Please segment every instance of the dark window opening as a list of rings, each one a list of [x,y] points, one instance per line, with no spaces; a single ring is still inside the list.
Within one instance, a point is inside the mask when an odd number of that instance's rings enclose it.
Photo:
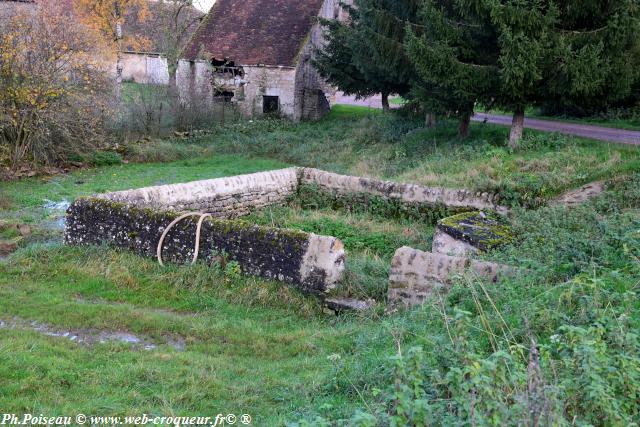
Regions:
[[[235,94],[231,91],[216,91],[214,94],[214,99],[221,102],[231,102],[231,101]]]
[[[277,96],[263,96],[263,113],[266,114],[277,114],[279,111],[279,97]]]
[[[237,77],[244,78],[244,71],[242,67],[235,66],[235,62],[226,59],[224,60],[220,60],[212,59],[211,64],[213,68],[213,72],[217,74],[225,74],[229,78]]]

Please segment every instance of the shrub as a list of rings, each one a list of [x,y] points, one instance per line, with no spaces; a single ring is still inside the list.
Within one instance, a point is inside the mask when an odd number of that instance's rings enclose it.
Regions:
[[[91,164],[95,166],[104,166],[117,165],[122,163],[122,158],[118,153],[105,151],[98,151],[94,153]]]
[[[0,145],[13,168],[26,161],[36,164],[66,160],[75,153],[89,151],[104,141],[103,125],[109,105],[107,80],[100,70],[103,65],[96,62],[95,48],[100,44],[81,25],[69,20],[59,3],[37,5],[36,14],[14,15],[3,21],[3,30],[0,36],[0,137]]]
[[[238,117],[234,104],[218,99],[213,102],[203,98],[192,98],[189,103],[185,103],[180,100],[175,87],[170,86],[130,83],[123,84],[123,97],[122,112],[114,123],[112,123],[113,131],[120,134],[122,138],[143,136],[166,137],[177,131],[182,132],[190,132],[196,130],[214,129],[218,126],[236,121]]]

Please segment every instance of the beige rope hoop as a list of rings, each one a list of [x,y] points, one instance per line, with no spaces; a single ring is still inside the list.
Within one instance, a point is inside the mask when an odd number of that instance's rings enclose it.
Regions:
[[[200,216],[196,229],[195,244],[193,259],[191,263],[192,265],[195,264],[198,258],[200,245],[200,238],[202,225],[205,219],[213,216],[208,213],[195,212],[191,212],[182,215],[175,219],[167,226],[162,234],[157,247],[157,258],[160,265],[164,266],[162,259],[162,255],[163,243],[169,231],[177,224],[183,220],[189,217],[196,216]]]

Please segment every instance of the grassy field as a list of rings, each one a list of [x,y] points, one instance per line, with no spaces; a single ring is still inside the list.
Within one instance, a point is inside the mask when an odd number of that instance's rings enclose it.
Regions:
[[[455,123],[441,122],[436,129],[422,129],[421,120],[341,106],[322,122],[295,124],[275,120],[233,123],[198,138],[141,143],[127,147],[128,164],[115,164],[59,176],[0,183],[0,219],[32,223],[37,233],[0,265],[0,408],[9,413],[124,415],[130,414],[183,415],[250,414],[258,426],[469,425],[472,418],[480,425],[522,425],[529,413],[528,385],[532,375],[529,360],[532,338],[537,342],[542,361],[536,383],[544,398],[544,416],[560,425],[628,425],[639,418],[640,350],[637,333],[640,321],[637,287],[640,281],[640,152],[637,148],[528,132],[521,150],[512,153],[505,146],[507,129],[474,123],[469,141],[456,139]],[[512,219],[518,241],[484,257],[527,268],[524,273],[492,287],[470,278],[459,278],[451,293],[412,311],[386,315],[381,304],[367,313],[336,316],[325,313],[319,302],[278,283],[226,273],[205,265],[160,267],[153,261],[106,248],[63,247],[51,205],[93,193],[281,168],[288,165],[313,166],[344,173],[495,192],[515,207]],[[302,209],[293,205],[253,213],[249,220],[342,237],[352,260],[344,287],[350,295],[384,298],[388,264],[393,251],[403,244],[429,249],[433,225],[360,213]],[[594,201],[573,209],[544,206],[554,195],[594,180],[607,180],[606,191]],[[112,332],[133,334],[149,347],[115,341],[79,344],[63,336],[48,336],[37,328],[53,334],[90,337]]]

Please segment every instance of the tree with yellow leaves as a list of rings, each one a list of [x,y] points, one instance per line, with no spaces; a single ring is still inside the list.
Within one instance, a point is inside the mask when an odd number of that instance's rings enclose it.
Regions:
[[[36,4],[34,13],[17,14],[3,18],[3,30],[0,34],[0,162],[7,161],[13,169],[26,162],[37,164],[67,160],[103,140],[102,130],[108,105],[108,82],[104,73],[104,65],[100,64],[96,49],[100,42],[83,26],[69,19],[62,0],[54,0]]]
[[[141,49],[148,44],[148,40],[140,38],[135,35],[123,34],[122,28],[125,19],[136,19],[144,21],[148,12],[147,0],[73,0],[74,10],[83,23],[106,41],[111,48],[116,57],[116,82],[115,89],[117,98],[119,99],[123,72],[122,58],[123,46],[130,46],[137,50]]]

